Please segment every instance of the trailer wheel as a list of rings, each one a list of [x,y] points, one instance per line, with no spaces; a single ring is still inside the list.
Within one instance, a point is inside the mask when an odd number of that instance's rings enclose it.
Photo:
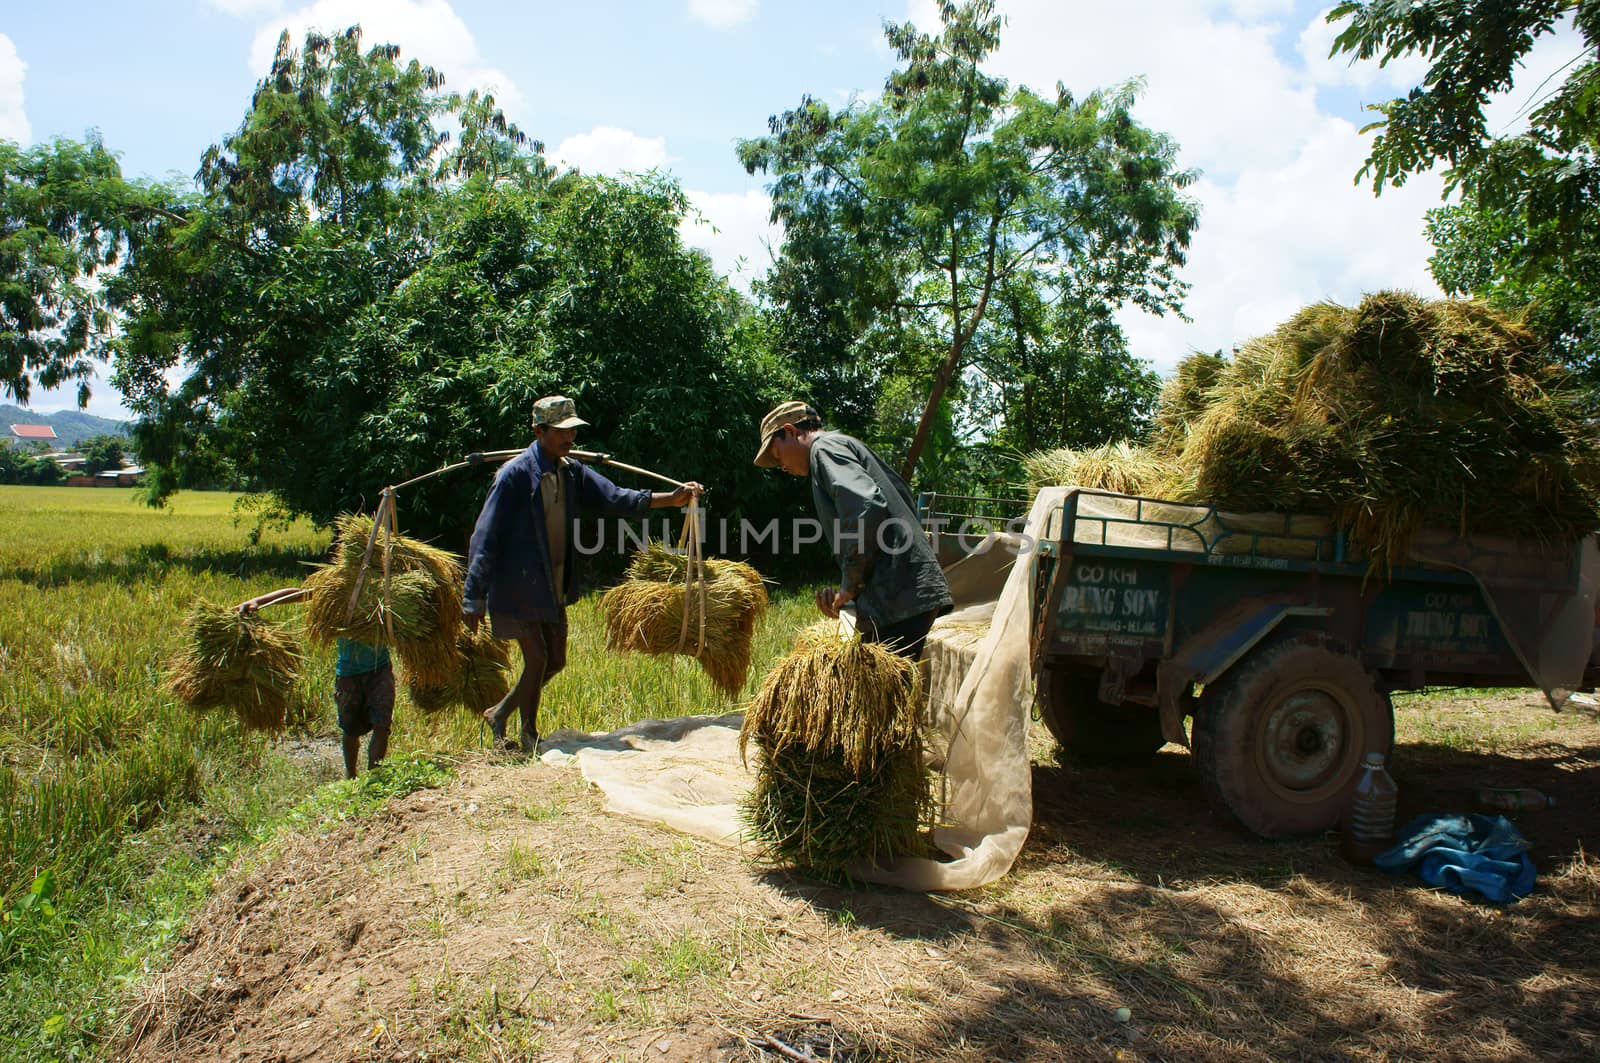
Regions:
[[[1039,704],[1041,718],[1063,752],[1084,763],[1093,764],[1122,762],[1151,756],[1165,744],[1158,712],[1143,706],[1123,708],[1102,703],[1098,698],[1099,672],[1093,669],[1057,667],[1047,671],[1041,680]]]
[[[1204,689],[1196,716],[1193,746],[1199,773],[1213,803],[1257,835],[1279,838],[1322,831],[1339,822],[1365,752],[1392,752],[1394,724],[1390,700],[1376,690],[1372,678],[1355,655],[1340,643],[1323,635],[1305,635],[1273,642],[1257,650],[1233,672]]]

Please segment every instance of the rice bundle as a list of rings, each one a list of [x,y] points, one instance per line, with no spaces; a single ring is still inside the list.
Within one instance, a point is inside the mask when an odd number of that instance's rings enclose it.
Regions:
[[[183,622],[184,647],[169,663],[166,680],[168,688],[191,708],[200,712],[223,706],[234,708],[243,729],[277,733],[285,730],[289,705],[302,656],[298,640],[283,628],[263,618],[259,613],[241,614],[235,609],[201,600],[190,612]]]
[[[917,664],[879,645],[839,635],[837,622],[826,621],[801,631],[790,654],[769,672],[745,714],[740,740],[745,755],[752,739],[757,747],[756,784],[745,801],[743,815],[749,831],[768,859],[780,864],[808,867],[824,873],[842,873],[859,861],[882,861],[923,849],[922,835],[932,811],[931,787],[919,724],[920,684]]]
[[[373,520],[359,515],[340,518],[331,562],[313,572],[305,584],[311,592],[306,629],[314,640],[325,643],[341,637],[394,648],[412,682],[435,688],[449,684],[458,666],[457,636],[461,627],[462,571],[458,556],[402,535],[386,536],[381,529],[362,574]],[[361,586],[353,615],[348,608],[359,577]],[[387,547],[390,576],[385,596],[384,553]]]
[[[432,581],[426,573],[412,572],[391,575],[386,594],[381,572],[375,579],[371,573],[363,580],[353,613],[346,619],[351,593],[354,589],[354,573],[336,565],[318,567],[304,582],[310,593],[307,612],[307,630],[316,641],[326,642],[336,638],[352,639],[374,646],[391,646],[432,635],[436,625],[431,607]]]
[[[1174,456],[1181,451],[1191,424],[1203,413],[1206,405],[1205,395],[1226,369],[1228,363],[1221,353],[1195,352],[1178,363],[1174,376],[1163,385],[1156,413],[1152,449],[1158,454]]]
[[[769,605],[765,586],[758,572],[747,564],[715,559],[704,561],[705,587],[704,638],[700,631],[700,583],[687,593],[688,623],[684,623],[686,556],[668,551],[662,544],[652,543],[631,561],[627,580],[603,595],[600,605],[605,620],[608,648],[654,654],[680,654],[696,657],[715,688],[732,697],[745,685],[751,658],[751,643],[757,620]]]
[[[1572,540],[1600,528],[1600,446],[1577,389],[1541,341],[1516,318],[1473,300],[1428,301],[1406,292],[1377,292],[1352,309],[1325,302],[1305,308],[1272,333],[1248,342],[1221,368],[1200,361],[1164,392],[1156,448],[1172,462],[1144,491],[1170,500],[1207,503],[1239,512],[1269,510],[1327,517],[1379,566],[1401,561],[1419,528],[1433,526],[1472,533]]]
[[[456,667],[448,682],[431,686],[420,683],[411,674],[407,674],[407,689],[413,704],[424,713],[436,713],[456,704],[477,715],[501,701],[511,689],[510,642],[495,639],[486,622],[474,631],[463,625],[458,629]]]
[[[1024,458],[1024,468],[1031,488],[1036,491],[1040,486],[1069,485],[1141,496],[1162,484],[1169,472],[1168,462],[1154,451],[1120,442],[1082,450],[1063,448],[1035,453]]]

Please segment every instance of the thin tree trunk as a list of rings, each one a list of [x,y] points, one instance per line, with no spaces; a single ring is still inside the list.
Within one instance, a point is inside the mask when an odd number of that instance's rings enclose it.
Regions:
[[[983,316],[994,284],[995,263],[999,218],[998,213],[991,221],[987,252],[987,262],[984,286],[967,326],[963,328],[960,312],[957,257],[960,246],[952,224],[950,268],[952,327],[952,338],[949,351],[938,371],[902,468],[901,476],[909,484],[931,431],[933,420],[959,365],[961,356]]]

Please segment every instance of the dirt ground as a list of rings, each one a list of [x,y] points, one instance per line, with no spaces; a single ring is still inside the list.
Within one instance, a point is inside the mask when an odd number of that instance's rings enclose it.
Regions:
[[[1474,785],[1535,786],[1558,799],[1558,808],[1514,815],[1541,873],[1533,897],[1500,909],[1341,862],[1335,836],[1268,844],[1227,825],[1208,810],[1185,753],[1172,747],[1137,768],[1095,769],[1035,765],[1035,826],[1016,870],[995,887],[951,897],[836,886],[756,866],[738,852],[609,815],[573,769],[482,759],[468,762],[448,788],[411,794],[373,817],[288,841],[272,859],[231,876],[195,922],[167,973],[150,981],[119,1060],[769,1060],[1600,1059],[1600,863],[1588,852],[1600,827],[1600,722],[1550,714],[1529,694],[1404,710],[1394,769],[1401,791],[1400,820],[1423,811],[1465,811]],[[1406,715],[1464,712],[1474,738]]]

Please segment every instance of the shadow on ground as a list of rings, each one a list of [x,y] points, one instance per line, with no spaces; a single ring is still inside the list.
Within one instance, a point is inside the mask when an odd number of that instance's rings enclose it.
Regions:
[[[1336,835],[1272,843],[1251,836],[1210,809],[1186,754],[1172,747],[1141,765],[1110,768],[1040,765],[1034,768],[1035,820],[1028,844],[1011,876],[989,889],[947,897],[829,886],[793,876],[773,875],[772,884],[842,921],[913,941],[951,962],[929,964],[947,995],[935,1017],[885,1031],[878,1051],[890,1058],[907,1043],[952,1059],[1143,1058],[1264,1059],[1442,1058],[1587,1059],[1600,1057],[1595,956],[1600,953],[1600,866],[1589,860],[1600,815],[1600,744],[1539,741],[1514,749],[1486,753],[1435,744],[1400,745],[1394,755],[1402,821],[1419,813],[1466,811],[1476,786],[1535,787],[1557,798],[1556,808],[1512,816],[1532,842],[1541,877],[1532,898],[1502,909],[1434,891],[1416,881],[1349,866],[1338,855]]]
[[[176,570],[209,575],[226,575],[244,578],[273,573],[296,580],[304,578],[309,566],[325,560],[326,551],[278,546],[213,550],[209,549],[175,552],[162,543],[140,545],[118,556],[83,555],[75,558],[57,558],[37,567],[24,566],[0,571],[0,577],[9,577],[38,588],[48,588],[70,583],[111,583],[128,584],[152,578],[159,579]]]

